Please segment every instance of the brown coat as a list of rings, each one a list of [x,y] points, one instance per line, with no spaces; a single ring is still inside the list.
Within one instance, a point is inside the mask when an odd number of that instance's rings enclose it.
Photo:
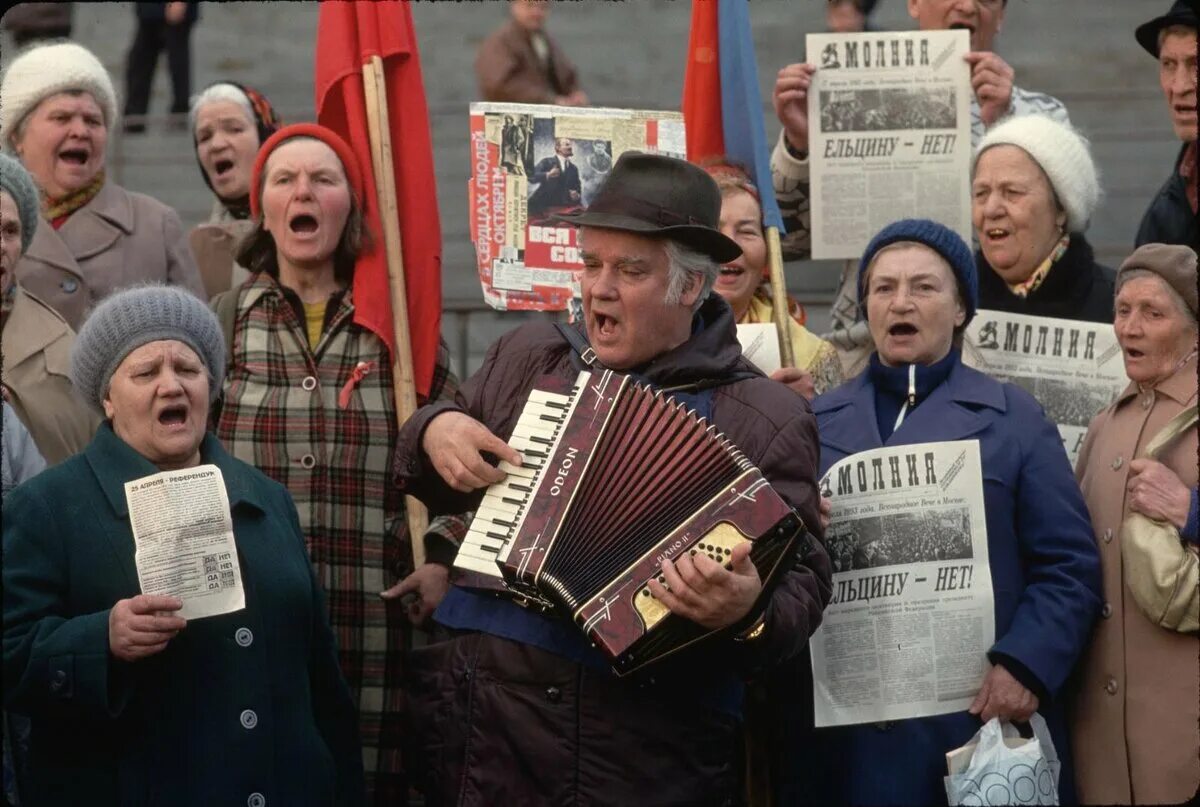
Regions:
[[[543,68],[530,41],[529,34],[514,22],[510,20],[486,38],[478,50],[475,66],[481,97],[487,101],[550,104],[560,95],[568,95],[579,88],[576,70],[559,46],[543,31],[548,48],[549,70]]]
[[[1124,580],[1119,539],[1120,525],[1129,512],[1125,497],[1129,462],[1141,455],[1147,443],[1182,409],[1197,402],[1196,357],[1152,392],[1153,399],[1139,393],[1132,383],[1115,403],[1093,419],[1080,455],[1077,473],[1089,508],[1102,560],[1105,606],[1080,669],[1071,722],[1079,798],[1082,803],[1177,803],[1191,798],[1200,782],[1200,638],[1157,627],[1139,610]],[[1197,484],[1197,432],[1194,427],[1159,457],[1189,488]]]
[[[5,321],[2,340],[2,374],[9,401],[21,421],[30,432],[39,451],[51,466],[83,450],[91,440],[101,419],[76,396],[68,376],[69,352],[76,335],[62,318],[42,301],[19,286],[16,290],[12,309]]]
[[[155,282],[181,286],[202,297],[204,289],[176,211],[147,196],[127,191],[108,181],[93,200],[75,212],[57,231],[43,218],[27,251],[16,266],[16,281],[54,309],[77,331],[94,305],[112,292],[139,283]]]
[[[214,204],[213,213],[208,221],[193,228],[189,234],[189,243],[205,288],[206,295],[210,299],[220,293],[242,285],[250,276],[250,272],[235,261],[235,254],[241,242],[253,229],[253,221],[244,219],[236,219],[229,214],[219,201]]]

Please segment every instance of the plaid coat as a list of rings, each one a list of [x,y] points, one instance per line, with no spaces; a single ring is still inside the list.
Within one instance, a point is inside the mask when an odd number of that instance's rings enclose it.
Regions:
[[[377,594],[411,571],[411,551],[402,495],[389,480],[396,433],[391,363],[385,346],[374,334],[354,323],[351,291],[331,303],[337,310],[327,313],[325,330],[314,352],[309,346],[304,327],[276,280],[262,272],[239,287],[230,367],[225,382],[225,399],[216,418],[216,433],[230,453],[285,485],[294,498],[315,570],[325,589],[343,672],[358,703],[367,782],[374,804],[404,804],[408,796],[401,755],[405,701],[400,665],[408,644],[409,626],[400,601],[384,602]],[[453,397],[457,389],[444,343],[441,347],[430,397]],[[435,519],[429,530],[456,544],[466,532],[465,522],[456,517]]]

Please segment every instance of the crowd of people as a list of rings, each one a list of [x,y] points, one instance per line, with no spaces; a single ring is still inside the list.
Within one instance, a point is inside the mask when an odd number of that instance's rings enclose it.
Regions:
[[[810,333],[803,308],[769,287],[762,190],[740,165],[628,152],[613,156],[605,182],[582,199],[571,138],[535,166],[520,120],[508,120],[504,147],[549,197],[529,200],[545,219],[578,229],[582,315],[575,323],[528,322],[498,339],[475,374],[459,383],[441,344],[431,387],[413,416],[398,424],[389,347],[356,319],[353,280],[357,259],[381,247],[364,216],[367,166],[338,134],[315,123],[284,123],[260,90],[222,79],[187,100],[189,75],[177,75],[172,113],[188,120],[201,179],[214,196],[210,219],[187,232],[171,207],[113,182],[105,173],[109,132],[123,125],[111,76],[91,51],[74,41],[30,42],[0,76],[0,285],[3,349],[3,634],[5,795],[10,805],[398,805],[420,793],[427,804],[738,804],[763,791],[777,804],[945,804],[945,756],[993,718],[1021,724],[1040,713],[1058,749],[1060,803],[1180,803],[1200,789],[1200,604],[1197,442],[1197,12],[1195,0],[1176,0],[1132,35],[1159,64],[1160,85],[1182,148],[1136,231],[1137,245],[1115,270],[1097,263],[1085,235],[1103,192],[1088,142],[1056,98],[1021,88],[994,47],[1007,0],[907,0],[919,28],[970,30],[973,245],[917,212],[880,230],[842,280],[830,334]],[[677,397],[727,437],[808,526],[794,559],[768,586],[741,542],[723,565],[702,553],[666,558],[646,589],[667,611],[715,635],[624,678],[568,620],[477,589],[451,567],[485,491],[527,460],[507,442],[534,387],[571,382],[583,368],[617,370]],[[971,557],[973,525],[939,512],[881,519],[861,534],[829,519],[816,482],[838,461],[875,448],[955,440],[979,442],[995,627],[977,697],[966,711],[874,724],[816,728],[808,644],[834,594],[832,574],[870,566]],[[218,616],[185,620],[181,598],[142,592],[126,484],[153,474],[215,465],[224,479],[245,607]],[[981,308],[1112,324],[1129,384],[1114,402],[1085,401],[1071,419],[1091,424],[1074,470],[1047,410],[1064,406],[964,365],[962,333]],[[547,3],[513,0],[510,20],[479,47],[480,98],[586,106],[578,72],[546,31]],[[769,160],[792,258],[808,255],[809,215],[808,94],[817,66],[797,62],[779,69],[772,102],[782,130]],[[139,4],[138,59],[186,47],[195,4]],[[742,355],[735,324],[773,322],[783,307],[794,365],[765,376]],[[867,27],[875,2],[830,0],[829,25]],[[410,534],[405,498],[421,499],[432,515],[424,534]],[[145,113],[147,88],[129,82],[125,115]],[[1130,525],[1157,525],[1165,537],[1146,549]]]

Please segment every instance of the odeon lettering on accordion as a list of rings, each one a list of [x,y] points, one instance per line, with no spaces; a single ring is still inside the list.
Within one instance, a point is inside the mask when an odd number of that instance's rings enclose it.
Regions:
[[[534,388],[508,441],[525,459],[521,468],[501,463],[509,477],[487,490],[454,565],[468,574],[467,584],[517,596],[519,601],[542,605],[577,623],[621,675],[708,637],[713,632],[673,614],[650,593],[647,583],[658,577],[662,560],[700,552],[728,566],[735,545],[751,541],[750,557],[764,582],[764,599],[806,533],[799,517],[734,445],[705,420],[668,397],[617,373],[583,371],[570,389]]]

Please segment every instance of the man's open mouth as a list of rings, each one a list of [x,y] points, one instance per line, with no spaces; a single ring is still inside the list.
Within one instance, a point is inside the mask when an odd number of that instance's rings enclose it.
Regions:
[[[65,149],[59,153],[59,159],[70,164],[83,166],[87,161],[89,156],[87,151],[83,149]]]
[[[289,228],[294,232],[302,234],[307,234],[315,232],[319,227],[319,223],[315,217],[309,214],[301,214],[292,218],[289,222]]]
[[[911,336],[916,334],[918,330],[914,325],[907,323],[898,323],[889,327],[888,334],[892,336]]]
[[[617,320],[610,316],[602,314],[594,313],[594,319],[598,333],[602,335],[609,335],[614,331],[617,325]]]
[[[182,425],[186,420],[188,411],[186,406],[183,405],[167,406],[159,412],[158,421],[163,425],[169,426]]]

